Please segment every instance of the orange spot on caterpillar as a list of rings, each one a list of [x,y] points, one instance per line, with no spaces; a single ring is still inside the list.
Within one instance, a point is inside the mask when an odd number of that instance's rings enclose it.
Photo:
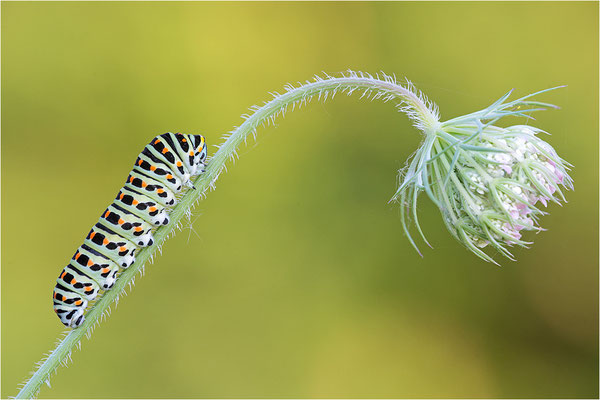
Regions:
[[[177,161],[176,165],[178,166],[176,167],[181,167],[182,166],[182,162],[181,161]]]
[[[152,212],[156,211],[157,209],[156,207],[152,206],[153,207],[149,207],[149,211]]]
[[[104,213],[104,218],[107,218],[110,213],[111,212],[107,210],[105,214]]]
[[[132,202],[133,205],[136,205],[140,202],[134,199]]]
[[[63,271],[60,277],[61,279],[64,278],[65,274],[66,276],[66,271],[63,270]]]
[[[89,260],[87,264],[87,266],[88,266],[92,267],[90,266],[94,265],[93,261]]]
[[[129,181],[130,182],[132,182],[134,178],[132,177],[134,176],[130,176]]]
[[[144,188],[148,186],[148,184],[144,181],[143,180],[141,186]]]
[[[136,227],[133,229],[137,232],[139,232],[143,230],[141,227]]]
[[[80,306],[82,304],[82,300],[78,300],[74,303],[78,306]]]
[[[144,161],[140,159],[138,162],[138,165],[142,166],[141,165],[143,162]]]
[[[120,218],[118,221],[119,226],[120,225],[124,224],[125,221],[124,220]]]
[[[157,189],[157,193],[162,193],[165,191],[162,189]]]
[[[160,140],[158,139],[157,138],[154,142],[154,144],[156,144],[160,143]]]
[[[152,165],[151,167],[150,165],[150,170],[153,171],[154,171],[158,168],[156,166]]]
[[[184,143],[188,141],[184,138],[183,140],[182,138],[182,142],[184,142]]]
[[[67,297],[66,299],[66,296],[62,295],[62,299],[60,300],[65,301],[66,301]]]
[[[120,251],[122,252],[127,250],[126,246],[121,246],[120,248],[119,246],[119,251]]]
[[[75,259],[77,260],[80,256],[81,255],[78,251],[75,255]]]
[[[103,268],[102,271],[102,273],[106,273],[110,271],[110,268]]]
[[[166,148],[165,147],[162,151],[162,154],[164,154],[168,153],[169,150]]]
[[[189,154],[189,156],[193,156],[194,155],[194,151],[190,151]]]
[[[77,283],[76,279],[72,279],[70,283],[73,285],[76,283]]]
[[[120,199],[122,200],[124,196],[123,192],[122,194],[121,192],[119,198]]]
[[[90,239],[93,239],[96,233],[95,231],[92,231],[90,235]]]
[[[107,245],[109,242],[109,240],[105,238],[103,241],[103,245]]]
[[[89,286],[90,287],[87,287],[84,289],[86,293],[87,292],[93,291],[93,287]]]
[[[173,178],[173,175],[169,174],[167,174],[166,176],[166,180],[167,178],[168,180]]]

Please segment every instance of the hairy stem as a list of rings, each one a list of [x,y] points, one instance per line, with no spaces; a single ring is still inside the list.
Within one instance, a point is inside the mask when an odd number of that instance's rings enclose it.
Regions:
[[[346,76],[338,77],[315,78],[314,82],[308,82],[297,87],[288,86],[285,94],[276,94],[274,98],[260,107],[254,108],[254,113],[250,116],[238,127],[231,131],[229,136],[219,147],[218,151],[212,156],[204,174],[198,176],[193,183],[197,190],[188,190],[169,214],[170,221],[168,225],[158,228],[154,234],[155,245],[139,250],[135,263],[121,273],[112,289],[104,293],[91,307],[87,312],[85,321],[79,328],[68,330],[66,335],[40,365],[33,375],[25,384],[15,398],[31,398],[36,396],[44,382],[49,383],[50,376],[60,365],[64,365],[70,357],[72,351],[80,342],[83,336],[90,336],[94,327],[110,310],[110,304],[117,302],[127,286],[132,284],[137,274],[143,271],[143,267],[179,224],[184,215],[189,214],[192,207],[209,188],[214,188],[214,184],[225,167],[228,160],[236,156],[236,149],[261,125],[267,124],[280,114],[284,114],[289,107],[301,106],[315,97],[325,100],[337,93],[345,93],[349,95],[356,91],[369,98],[381,98],[386,101],[396,100],[401,111],[405,112],[413,121],[416,126],[426,132],[436,127],[439,120],[435,108],[420,94],[414,91],[411,86],[405,87],[396,83],[394,78],[384,75],[381,79],[366,74],[349,72]]]

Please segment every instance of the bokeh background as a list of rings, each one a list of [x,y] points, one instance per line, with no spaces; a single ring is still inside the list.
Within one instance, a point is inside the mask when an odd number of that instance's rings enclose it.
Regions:
[[[333,73],[350,69],[408,77],[438,104],[445,119],[483,108],[514,86],[517,96],[564,83],[569,87],[540,97],[563,108],[536,114],[538,126],[554,134],[547,140],[573,165],[576,188],[563,208],[552,205],[542,224],[549,230],[536,236],[532,249],[515,251],[518,262],[503,260],[501,268],[480,261],[451,238],[431,202],[424,197],[420,208],[423,226],[434,246],[419,257],[402,234],[397,206],[386,204],[395,190],[396,172],[420,143],[419,133],[389,104],[342,96],[325,104],[316,102],[259,131],[258,142],[240,149],[240,158],[197,209],[189,226],[166,244],[162,254],[94,335],[41,393],[43,398],[404,397],[598,397],[598,2],[504,3],[228,3],[2,2],[2,398],[16,394],[16,388],[63,330],[51,307],[50,295],[55,278],[123,182],[138,152],[153,136],[168,131],[203,133],[210,144],[219,144],[221,135],[242,121],[239,116],[289,82],[302,81],[321,71]]]

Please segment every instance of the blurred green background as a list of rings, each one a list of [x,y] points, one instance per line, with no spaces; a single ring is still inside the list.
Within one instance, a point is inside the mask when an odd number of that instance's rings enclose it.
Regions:
[[[324,104],[316,102],[259,131],[258,142],[240,149],[240,158],[196,210],[191,225],[167,243],[161,255],[118,308],[74,354],[72,366],[61,370],[41,393],[43,398],[352,397],[598,397],[598,2],[476,3],[228,3],[2,2],[2,398],[16,394],[16,387],[64,330],[52,310],[50,298],[54,280],[123,182],[138,152],[153,136],[168,131],[203,133],[210,144],[219,144],[221,135],[242,122],[239,116],[289,82],[302,81],[321,71],[333,73],[350,69],[407,76],[439,106],[444,120],[483,108],[514,86],[517,96],[564,83],[568,87],[539,98],[560,105],[563,109],[536,114],[537,126],[554,134],[546,139],[573,165],[576,191],[568,194],[569,204],[561,208],[553,205],[541,224],[550,230],[536,236],[532,249],[515,251],[518,261],[501,260],[503,268],[484,263],[454,241],[443,226],[439,213],[424,196],[421,203],[422,224],[434,246],[419,257],[401,232],[398,207],[386,203],[395,190],[396,172],[420,143],[419,133],[389,104],[342,96]]]

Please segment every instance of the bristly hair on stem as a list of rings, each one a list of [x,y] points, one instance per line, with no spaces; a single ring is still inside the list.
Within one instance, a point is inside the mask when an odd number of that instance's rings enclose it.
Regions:
[[[348,71],[337,77],[328,75],[316,76],[310,81],[286,86],[283,93],[272,93],[273,98],[262,105],[250,107],[251,114],[242,116],[244,120],[242,124],[223,136],[223,141],[209,161],[205,173],[197,177],[193,183],[197,190],[188,190],[171,212],[169,224],[158,228],[154,234],[155,244],[140,250],[134,263],[127,269],[121,272],[113,288],[99,297],[87,312],[85,321],[79,328],[66,331],[53,350],[40,362],[31,377],[23,385],[16,398],[34,398],[44,383],[50,384],[50,377],[60,365],[65,365],[70,361],[73,348],[81,346],[81,339],[85,336],[89,339],[95,327],[110,314],[110,304],[117,304],[120,296],[125,295],[127,287],[131,288],[138,274],[143,274],[145,264],[152,261],[155,253],[160,250],[165,240],[174,235],[177,229],[181,229],[183,216],[191,216],[191,211],[197,202],[210,190],[214,190],[216,181],[228,162],[238,158],[236,149],[251,135],[255,138],[258,127],[273,124],[276,118],[305,105],[314,99],[325,101],[333,98],[337,94],[351,95],[358,92],[361,98],[395,102],[397,108],[411,119],[415,127],[424,132],[436,129],[439,124],[439,114],[436,106],[432,103],[408,81],[403,84],[398,83],[395,77],[381,73],[374,76],[360,72]]]

